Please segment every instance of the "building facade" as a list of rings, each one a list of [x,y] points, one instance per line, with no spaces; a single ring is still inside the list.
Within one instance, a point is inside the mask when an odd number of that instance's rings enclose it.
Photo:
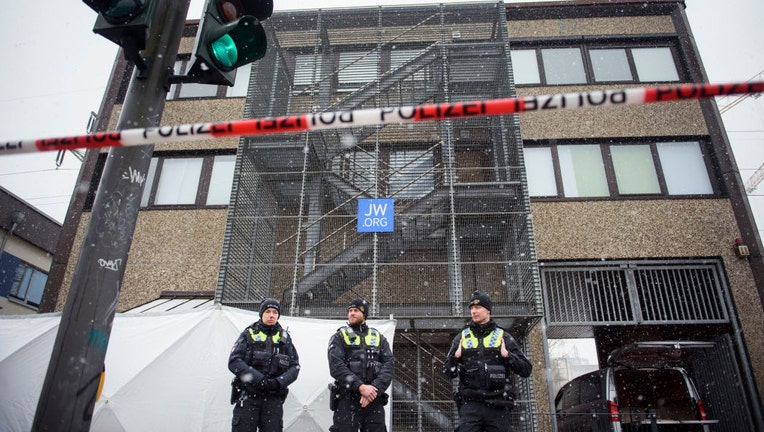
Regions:
[[[54,260],[56,244],[61,228],[61,224],[32,207],[24,201],[3,188],[0,188],[0,258],[0,315],[13,315],[32,314],[38,311],[47,281],[49,272]]]
[[[276,297],[289,314],[317,318],[344,317],[347,300],[360,295],[371,301],[373,317],[395,317],[398,321],[394,348],[398,362],[393,389],[393,430],[449,430],[455,423],[452,383],[440,372],[451,338],[466,323],[466,301],[475,289],[488,290],[494,301],[493,317],[514,334],[535,366],[531,379],[517,379],[518,395],[512,423],[517,431],[554,430],[554,393],[563,381],[555,367],[567,356],[554,349],[566,340],[592,341],[596,355],[592,368],[604,365],[609,351],[638,340],[714,340],[716,348],[692,356],[692,369],[710,416],[731,430],[752,430],[762,424],[760,387],[764,384],[764,315],[761,292],[764,276],[758,237],[715,102],[706,100],[653,105],[556,111],[195,142],[156,145],[117,308],[123,311],[158,298],[163,291],[215,291],[215,301],[255,311],[263,297]],[[277,12],[265,24],[270,44],[265,58],[238,71],[233,88],[184,83],[171,86],[161,123],[168,125],[473,100],[707,81],[680,1],[598,1],[518,4],[488,3]],[[46,309],[62,309],[106,153],[91,152],[81,174],[92,190],[75,196],[59,249],[70,261],[53,267],[44,302]],[[118,59],[100,115],[99,131],[114,128],[132,67]],[[395,226],[373,233],[363,223],[367,200],[390,207]],[[175,69],[182,74],[190,63],[197,24],[189,23]],[[750,256],[741,256],[732,249],[738,237],[749,247]],[[735,378],[730,386],[714,378],[720,369]]]

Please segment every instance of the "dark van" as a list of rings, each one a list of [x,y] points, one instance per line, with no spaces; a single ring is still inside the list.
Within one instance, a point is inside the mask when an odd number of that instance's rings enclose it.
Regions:
[[[607,367],[578,377],[565,384],[558,392],[555,399],[557,432],[634,432],[638,431],[709,432],[709,425],[717,422],[707,418],[703,403],[690,377],[681,366],[683,360],[695,350],[714,347],[712,342],[661,341],[636,343],[613,351],[608,358]]]

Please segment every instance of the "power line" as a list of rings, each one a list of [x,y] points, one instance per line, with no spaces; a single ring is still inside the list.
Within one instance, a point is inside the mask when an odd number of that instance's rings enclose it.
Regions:
[[[720,114],[723,114],[730,110],[739,104],[748,97],[752,97],[752,93],[748,93],[739,96],[734,100],[720,109]],[[751,82],[758,78],[764,76],[764,69],[749,79],[747,82]],[[757,94],[753,98],[757,98],[761,95]]]
[[[26,198],[26,200],[36,200],[45,199],[64,198],[68,198],[71,196],[68,194],[64,195],[59,195],[45,196],[30,198]]]
[[[0,174],[0,176],[18,175],[23,174],[30,174],[48,172],[72,171],[77,171],[80,169],[70,168],[54,168],[52,169],[37,170],[29,171],[22,171],[7,173]]]

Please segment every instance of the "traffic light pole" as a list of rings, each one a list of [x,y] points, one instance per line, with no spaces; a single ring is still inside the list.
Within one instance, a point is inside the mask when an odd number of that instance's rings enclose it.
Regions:
[[[153,144],[136,147],[110,149],[104,168],[77,265],[75,269],[35,415],[32,431],[89,431],[120,289],[140,205],[141,197],[153,150]],[[185,23],[190,0],[156,0],[156,10],[143,54],[146,60],[146,69],[133,74],[117,125],[118,130],[159,125],[166,97],[168,79],[176,58]]]

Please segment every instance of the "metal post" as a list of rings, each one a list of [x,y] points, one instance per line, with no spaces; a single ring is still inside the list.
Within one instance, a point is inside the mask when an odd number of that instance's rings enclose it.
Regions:
[[[89,430],[118,298],[138,213],[142,193],[153,150],[153,144],[134,148],[114,148],[109,151],[77,265],[75,270],[35,415],[32,431],[85,431]],[[178,52],[190,0],[157,0],[157,6],[144,54],[148,68],[139,75],[135,71],[131,80],[117,126],[118,130],[159,125],[165,102],[167,81]]]

